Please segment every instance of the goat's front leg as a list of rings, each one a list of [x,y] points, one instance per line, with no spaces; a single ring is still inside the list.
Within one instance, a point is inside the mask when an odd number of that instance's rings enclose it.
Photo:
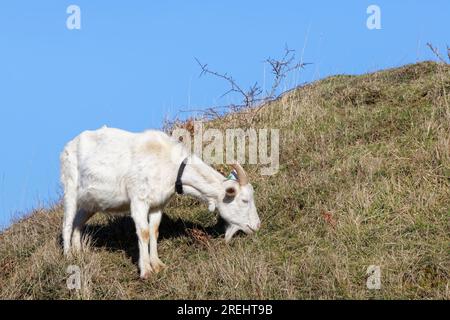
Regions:
[[[150,263],[149,249],[150,231],[148,217],[149,205],[142,201],[137,200],[131,202],[131,215],[135,223],[136,229],[139,245],[139,263],[140,275],[142,279],[147,279],[150,275],[153,270]]]
[[[152,269],[157,273],[167,266],[159,259],[158,255],[157,246],[157,242],[159,234],[159,228],[162,216],[162,211],[158,211],[150,214],[149,220],[150,232],[150,262]]]

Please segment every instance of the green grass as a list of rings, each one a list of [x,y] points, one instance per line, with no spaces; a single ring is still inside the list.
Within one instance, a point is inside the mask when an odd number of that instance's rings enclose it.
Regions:
[[[208,126],[223,129],[233,127],[280,128],[281,147],[280,170],[277,175],[268,177],[260,176],[258,167],[246,166],[256,190],[256,203],[264,226],[257,235],[236,237],[230,245],[226,245],[221,234],[216,232],[217,217],[207,212],[207,207],[192,199],[175,197],[166,210],[159,243],[160,258],[168,265],[167,269],[145,281],[140,281],[136,263],[137,241],[131,219],[126,217],[111,218],[100,214],[90,221],[86,231],[86,250],[71,261],[63,257],[60,242],[62,208],[40,209],[14,224],[0,235],[0,298],[7,299],[417,299],[449,299],[450,233],[450,66],[425,62],[361,76],[334,76],[300,88],[267,105],[258,112],[250,110],[211,121]],[[68,265],[79,265],[82,271],[82,289],[77,292],[68,290],[66,286]],[[380,265],[382,290],[367,290],[366,285],[366,270],[369,265]]]

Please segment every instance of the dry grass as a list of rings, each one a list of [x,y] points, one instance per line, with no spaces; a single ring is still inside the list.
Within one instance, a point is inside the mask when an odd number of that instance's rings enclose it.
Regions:
[[[252,115],[256,127],[280,128],[281,134],[281,168],[277,176],[261,177],[257,167],[247,166],[256,190],[259,211],[264,227],[256,236],[236,238],[230,246],[225,245],[216,225],[216,218],[207,212],[206,207],[191,199],[175,198],[167,209],[161,230],[160,255],[170,268],[146,281],[139,280],[136,262],[137,244],[131,219],[124,217],[114,218],[98,215],[87,227],[86,251],[70,261],[62,256],[59,237],[62,215],[60,206],[49,210],[38,210],[0,234],[0,299],[325,299],[347,298],[366,299],[449,299],[450,138],[450,66],[427,62],[361,76],[335,76],[293,91]],[[66,268],[72,264],[80,266],[82,271],[82,289],[77,292],[66,288]],[[369,265],[380,265],[382,273],[382,289],[373,291],[366,289],[366,270]],[[213,121],[208,125],[224,129],[248,124],[248,115],[230,114],[226,118]]]

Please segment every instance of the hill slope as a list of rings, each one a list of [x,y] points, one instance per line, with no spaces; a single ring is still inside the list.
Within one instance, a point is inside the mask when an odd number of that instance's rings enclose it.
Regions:
[[[279,128],[281,141],[280,173],[270,177],[260,176],[257,166],[246,166],[256,189],[257,204],[263,224],[261,232],[255,236],[235,238],[231,245],[225,246],[222,235],[215,233],[216,218],[194,199],[176,197],[168,207],[161,229],[160,256],[169,268],[145,281],[139,280],[136,262],[137,246],[133,224],[128,217],[109,218],[99,214],[88,224],[86,242],[88,250],[71,261],[64,258],[61,251],[59,234],[62,221],[62,209],[58,206],[49,210],[37,210],[0,234],[0,298],[25,299],[201,299],[358,298],[420,298],[449,299],[450,135],[450,67],[427,62],[360,76],[335,76],[298,89],[269,104],[256,113],[230,114],[226,118],[212,121],[207,125],[222,128],[248,126],[251,117],[254,127]],[[82,290],[69,292],[66,285],[68,265],[80,266],[82,274]],[[381,266],[381,290],[367,290],[366,285],[366,271],[369,265]]]

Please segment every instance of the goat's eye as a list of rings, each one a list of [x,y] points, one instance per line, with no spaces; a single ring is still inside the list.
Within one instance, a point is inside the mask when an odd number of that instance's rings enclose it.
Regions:
[[[248,202],[250,201],[246,199],[242,199],[242,202],[246,204],[250,203]]]

